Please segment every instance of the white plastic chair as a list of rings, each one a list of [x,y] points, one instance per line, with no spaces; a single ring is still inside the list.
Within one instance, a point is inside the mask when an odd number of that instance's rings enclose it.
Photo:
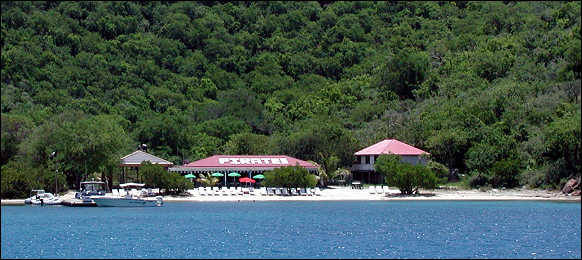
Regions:
[[[306,195],[309,196],[313,196],[313,194],[311,190],[312,189],[308,187],[307,189],[306,187]]]
[[[385,195],[389,195],[390,193],[389,187],[387,186],[383,186],[383,191]]]
[[[321,192],[319,187],[315,187],[314,194],[318,196],[321,196]]]
[[[376,191],[375,190],[374,186],[369,186],[369,193],[371,194],[375,194]]]
[[[376,194],[381,195],[383,194],[383,191],[382,186],[377,186],[375,187],[376,193]]]
[[[206,193],[203,187],[198,187],[198,191],[201,196],[206,196]]]
[[[262,187],[260,190],[261,197],[262,196],[267,196],[267,191],[266,187]]]
[[[112,196],[117,197],[121,196],[119,195],[119,191],[116,189],[112,189]]]

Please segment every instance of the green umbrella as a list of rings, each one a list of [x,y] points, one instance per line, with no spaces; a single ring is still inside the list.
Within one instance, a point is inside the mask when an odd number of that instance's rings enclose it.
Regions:
[[[229,177],[233,177],[233,182],[235,182],[234,179],[235,177],[239,177],[242,176],[238,173],[236,172],[232,172],[228,174]]]
[[[196,178],[196,176],[190,173],[190,174],[185,175],[184,177],[186,178],[193,179],[191,178]]]
[[[211,176],[216,177],[221,177],[225,176],[221,173],[217,172],[213,173],[212,172]]]
[[[260,174],[254,176],[251,178],[256,179],[264,179],[264,175]]]

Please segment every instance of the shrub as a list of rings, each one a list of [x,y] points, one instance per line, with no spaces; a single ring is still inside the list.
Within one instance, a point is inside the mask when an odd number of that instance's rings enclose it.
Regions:
[[[167,191],[173,191],[177,193],[180,193],[184,191],[193,187],[193,184],[187,179],[182,176],[178,173],[173,172],[169,172],[159,165],[155,165],[151,163],[147,161],[142,163],[140,170],[141,175],[142,174],[144,182],[147,186],[161,188]]]
[[[477,188],[488,185],[490,181],[490,177],[486,174],[482,173],[473,172],[470,177],[468,183],[469,181],[469,186],[472,188]]]
[[[434,161],[430,161],[427,163],[427,167],[434,173],[435,173],[436,177],[439,178],[439,181],[444,183],[449,177],[449,169],[444,165],[440,163]]]
[[[396,155],[381,155],[375,165],[376,171],[385,176],[386,183],[389,185],[395,186],[399,188],[402,194],[411,195],[409,194],[418,193],[418,188],[426,188],[428,189],[435,188],[438,180],[434,173],[426,166],[420,164],[418,165],[414,165],[400,161],[400,157]]]
[[[493,164],[491,171],[493,177],[491,180],[491,184],[495,187],[504,187],[511,188],[515,187],[519,185],[518,178],[517,178],[520,166],[518,159],[504,159]]]
[[[315,175],[309,173],[305,168],[298,166],[291,166],[287,167],[283,167],[275,169],[271,171],[265,172],[264,176],[265,176],[264,182],[266,186],[283,187],[315,187],[317,181]]]

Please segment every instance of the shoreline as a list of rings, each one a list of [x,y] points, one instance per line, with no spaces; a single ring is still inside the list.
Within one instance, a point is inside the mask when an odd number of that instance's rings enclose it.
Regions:
[[[322,189],[319,196],[291,196],[263,195],[259,194],[253,195],[220,195],[202,196],[198,195],[181,197],[173,196],[163,196],[163,202],[246,202],[269,201],[350,201],[543,201],[566,202],[580,202],[582,197],[565,195],[558,191],[535,190],[521,189],[494,189],[487,191],[480,191],[475,189],[469,190],[445,190],[441,189],[431,190],[420,190],[420,195],[415,195],[401,196],[399,190],[392,188],[389,190],[389,194],[371,194],[368,189],[354,190],[349,187],[339,186],[332,186],[329,188]],[[14,199],[10,200],[1,200],[1,206],[18,205],[24,205],[24,199]],[[66,200],[74,199],[74,190],[60,197]]]

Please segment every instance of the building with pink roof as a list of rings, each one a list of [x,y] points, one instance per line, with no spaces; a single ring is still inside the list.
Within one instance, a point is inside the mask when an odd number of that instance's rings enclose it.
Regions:
[[[383,183],[383,177],[375,172],[374,163],[381,154],[393,154],[401,156],[401,161],[411,163],[411,164],[426,163],[426,158],[422,155],[429,155],[429,153],[395,139],[386,139],[367,147],[355,153],[356,160],[354,162],[351,169],[354,180],[360,180],[369,183]]]
[[[236,172],[242,176],[252,178],[253,175],[262,174],[267,171],[286,166],[300,166],[307,169],[311,173],[317,174],[317,166],[309,162],[283,155],[215,155],[176,167],[169,168],[170,171],[184,173],[201,174],[205,174],[218,172],[224,175],[225,183],[229,179],[226,177],[229,173]]]

